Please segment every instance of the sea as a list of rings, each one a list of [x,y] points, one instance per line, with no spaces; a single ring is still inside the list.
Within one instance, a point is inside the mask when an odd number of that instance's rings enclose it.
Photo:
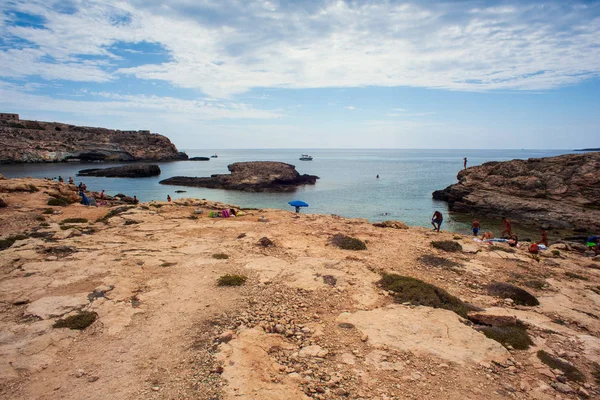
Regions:
[[[6,177],[16,177],[57,178],[60,174],[66,181],[70,176],[78,183],[83,181],[92,192],[104,190],[111,195],[121,193],[138,197],[140,201],[165,200],[169,194],[173,199],[189,197],[217,201],[248,208],[274,208],[293,211],[288,201],[301,200],[309,204],[309,208],[302,208],[301,213],[334,214],[345,217],[366,219],[370,221],[399,220],[413,226],[431,227],[430,223],[433,212],[439,209],[444,215],[443,229],[465,233],[469,232],[470,217],[448,214],[447,203],[433,200],[432,192],[457,182],[457,174],[463,167],[463,158],[467,157],[468,167],[492,161],[546,157],[574,153],[570,150],[477,150],[355,149],[184,149],[189,157],[219,155],[209,161],[175,161],[158,163],[162,172],[160,176],[147,178],[124,178],[76,177],[80,169],[116,166],[124,163],[64,163],[0,165],[0,173]],[[299,173],[320,176],[316,184],[299,187],[294,193],[252,193],[212,189],[159,185],[160,180],[175,176],[207,177],[211,175],[228,173],[227,164],[244,161],[279,161],[295,165]],[[301,154],[308,154],[313,157],[313,161],[299,161]],[[181,189],[185,193],[175,193]]]

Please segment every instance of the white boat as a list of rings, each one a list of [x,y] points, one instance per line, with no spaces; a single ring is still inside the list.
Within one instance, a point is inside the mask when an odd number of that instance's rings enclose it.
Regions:
[[[218,158],[218,156],[216,153],[212,155],[211,158]]]
[[[299,159],[299,160],[304,161],[312,161],[313,159],[313,157],[307,154],[302,154],[300,158]]]

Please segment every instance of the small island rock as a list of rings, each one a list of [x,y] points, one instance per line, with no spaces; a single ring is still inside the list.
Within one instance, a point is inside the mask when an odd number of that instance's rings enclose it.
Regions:
[[[161,171],[159,166],[154,164],[137,164],[135,165],[130,165],[100,169],[88,169],[80,170],[77,175],[80,176],[113,177],[126,177],[130,178],[147,177],[160,175]]]

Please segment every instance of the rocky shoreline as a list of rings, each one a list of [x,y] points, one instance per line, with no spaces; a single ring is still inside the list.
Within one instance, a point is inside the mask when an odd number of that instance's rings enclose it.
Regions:
[[[239,162],[228,165],[228,169],[232,174],[216,174],[209,177],[190,177],[178,176],[166,179],[159,182],[160,184],[211,188],[215,189],[236,190],[254,192],[287,192],[294,191],[299,185],[315,184],[318,176],[304,174],[300,175],[293,165],[280,162],[262,161],[256,161],[252,162]]]
[[[165,136],[148,132],[120,131],[102,128],[77,126],[56,122],[21,120],[16,122],[0,121],[0,164],[63,162],[141,161],[154,161],[187,160],[187,155],[178,151],[174,144]]]
[[[50,200],[73,194],[71,185],[40,179],[0,179],[0,196],[4,202],[0,218],[0,397],[14,399],[48,398],[79,399],[84,392],[91,399],[171,398],[358,399],[519,399],[594,398],[599,396],[600,352],[600,259],[586,257],[574,243],[555,243],[534,258],[523,248],[475,243],[470,236],[406,226],[396,220],[374,226],[365,220],[271,210],[245,210],[236,218],[209,218],[209,211],[240,207],[195,199],[113,206],[87,207],[77,204],[50,207]],[[225,278],[237,286],[220,286]]]
[[[449,208],[452,212],[466,213],[486,217],[499,217],[504,216],[527,225],[535,224],[555,228],[574,228],[581,232],[597,232],[600,228],[600,153],[586,153],[545,158],[499,162],[489,162],[460,171],[457,176],[459,182],[444,189],[432,193],[434,199],[448,202]]]

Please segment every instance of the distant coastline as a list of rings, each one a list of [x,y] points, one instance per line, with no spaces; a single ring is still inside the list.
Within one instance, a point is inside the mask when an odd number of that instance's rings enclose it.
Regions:
[[[582,149],[577,149],[573,151],[575,151],[579,152],[592,151],[600,151],[600,148],[586,148]]]

